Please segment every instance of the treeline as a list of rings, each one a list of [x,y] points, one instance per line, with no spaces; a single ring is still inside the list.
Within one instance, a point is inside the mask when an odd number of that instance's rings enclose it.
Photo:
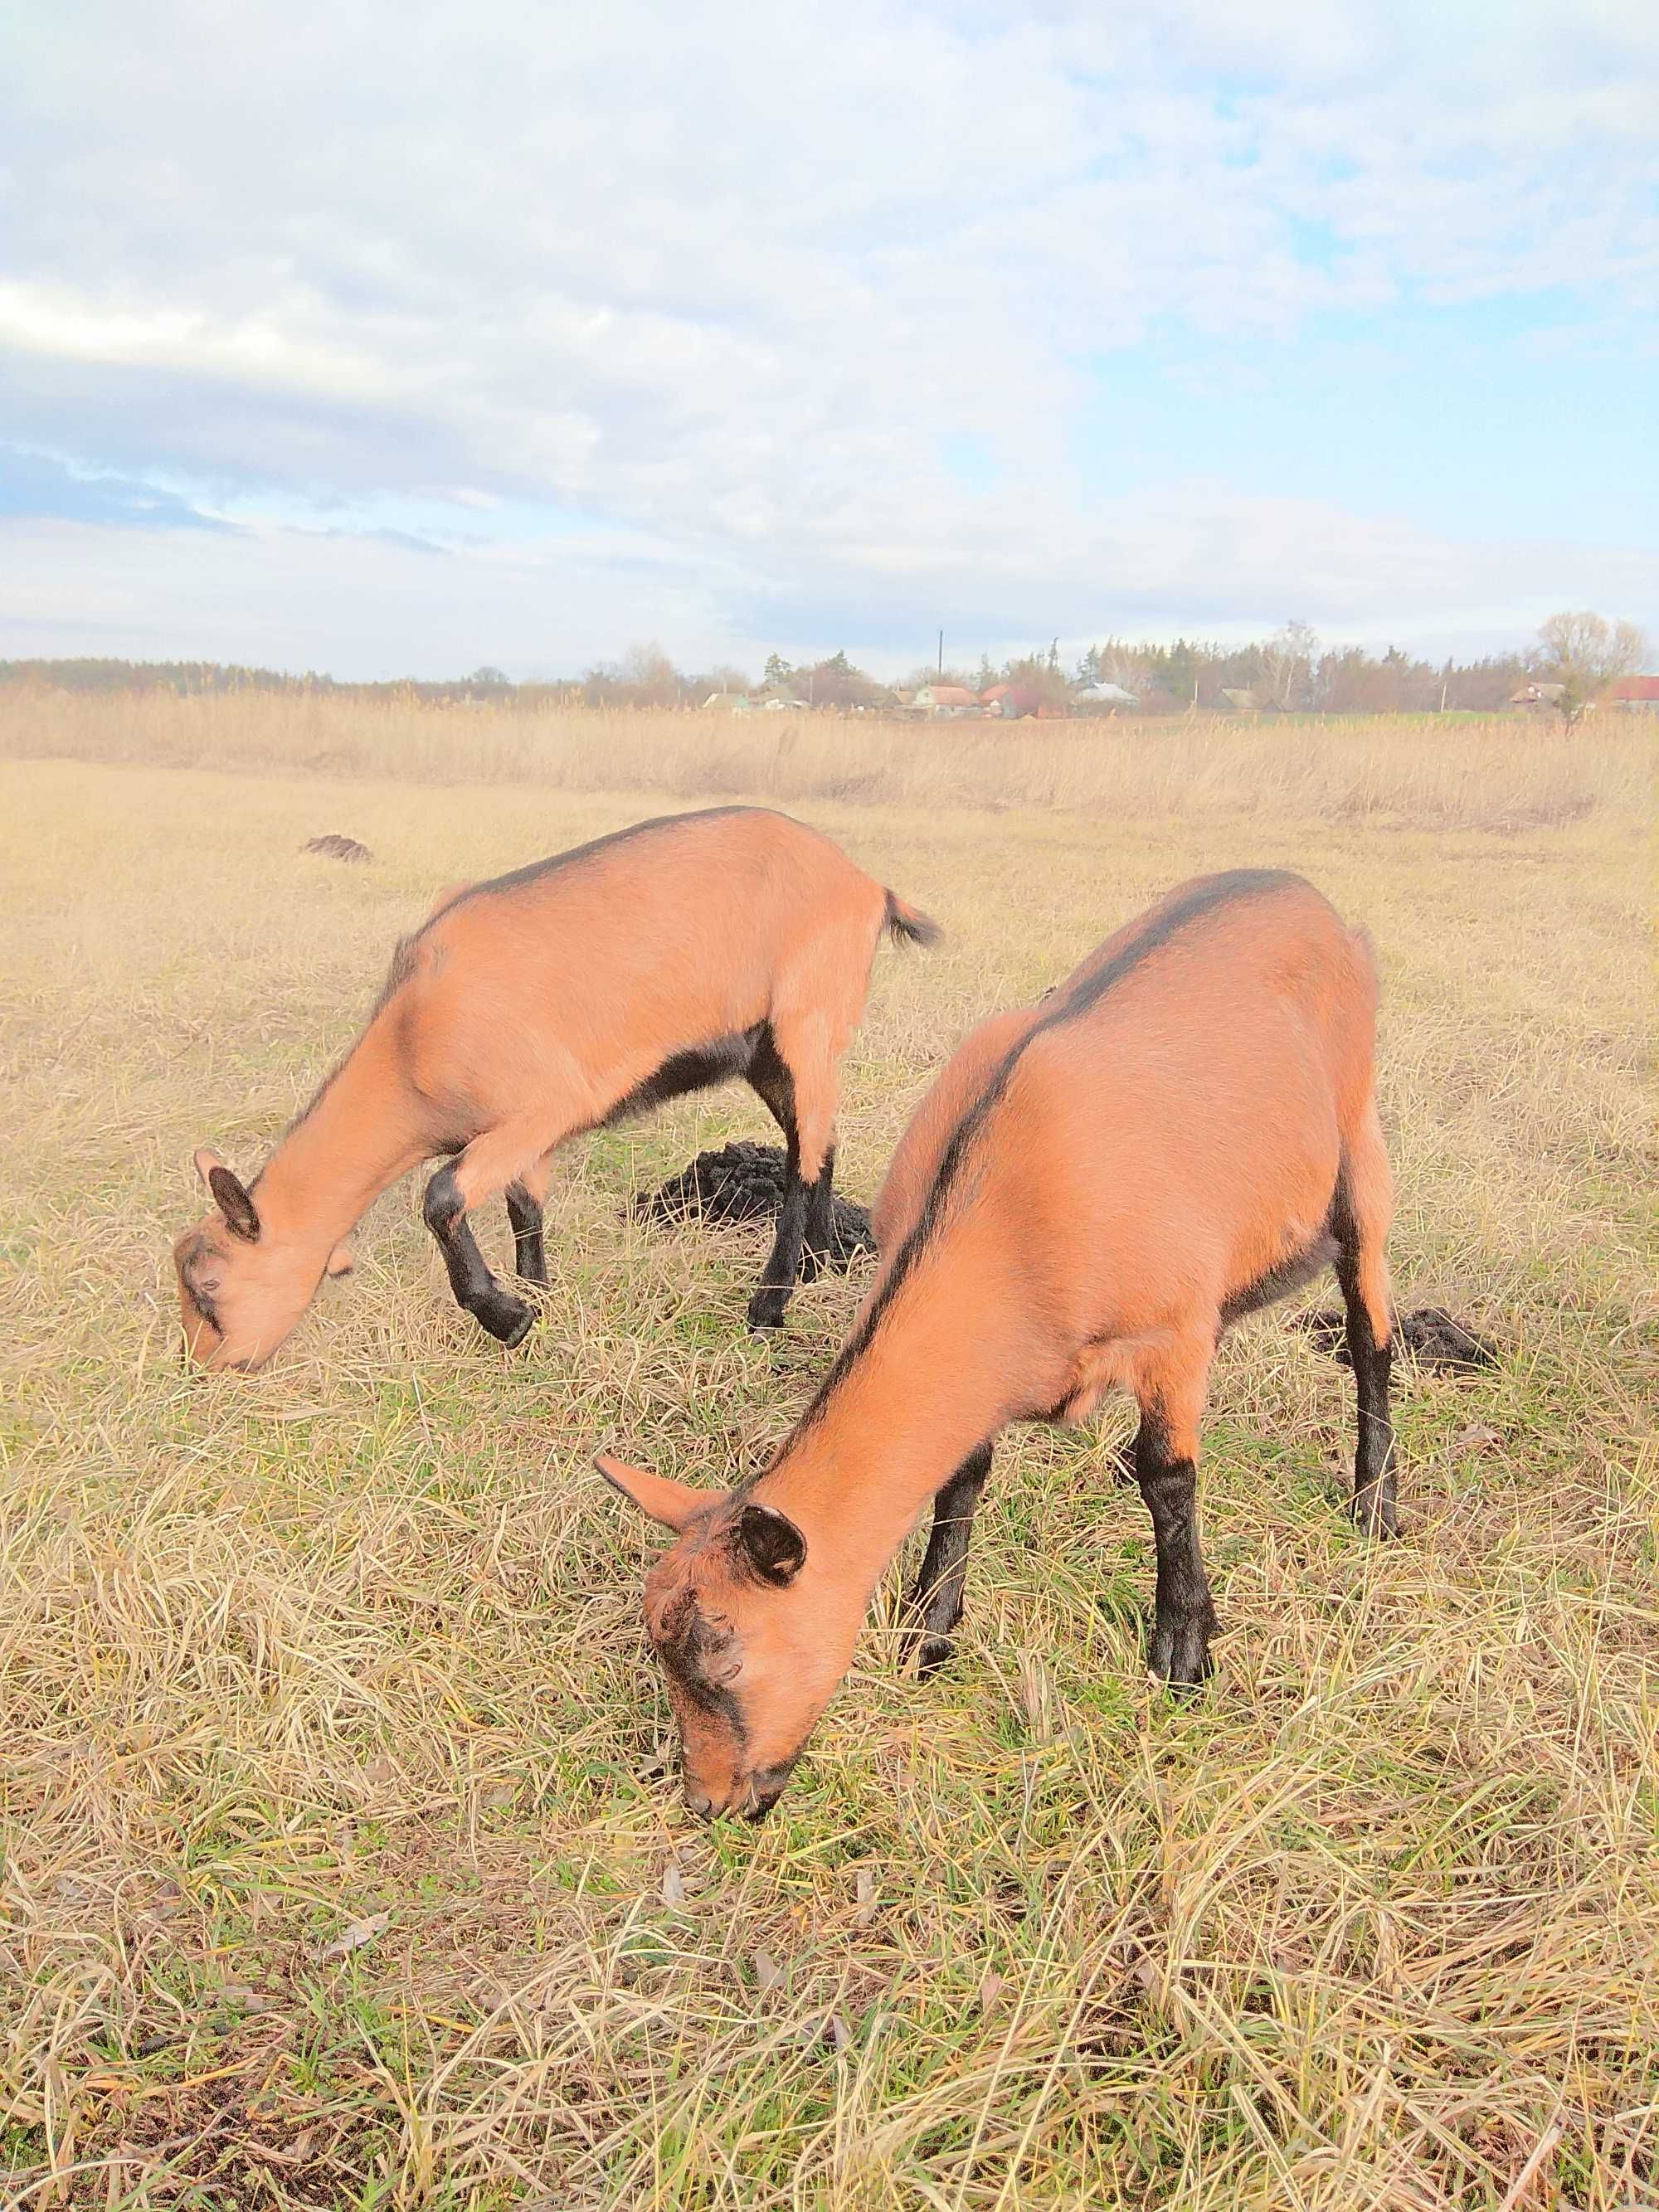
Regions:
[[[1109,637],[1066,667],[1057,646],[995,664],[986,655],[974,667],[919,665],[890,684],[851,663],[844,651],[797,665],[771,654],[757,679],[733,665],[682,672],[659,646],[643,645],[568,680],[517,684],[491,665],[450,680],[343,683],[320,672],[302,675],[207,662],[142,662],[94,658],[0,661],[0,684],[97,692],[171,692],[180,696],[250,691],[321,694],[434,703],[497,703],[525,708],[565,704],[659,708],[698,707],[712,694],[738,694],[841,711],[880,711],[927,684],[953,684],[977,695],[1007,683],[1048,707],[1061,708],[1091,687],[1109,684],[1133,694],[1143,713],[1170,714],[1238,703],[1244,694],[1261,711],[1374,714],[1499,710],[1538,668],[1537,655],[1519,652],[1468,661],[1419,659],[1395,647],[1377,654],[1355,646],[1325,646],[1305,624],[1291,623],[1271,638],[1240,647],[1181,638],[1167,644]]]
[[[499,668],[483,667],[469,676],[446,680],[398,679],[367,683],[343,682],[319,672],[299,675],[241,665],[191,661],[145,662],[102,658],[0,659],[0,684],[40,685],[69,691],[122,693],[168,692],[181,696],[255,692],[294,695],[306,693],[403,701],[416,697],[439,702],[473,699],[564,701],[571,695],[571,684],[515,685]]]
[[[1080,682],[1117,684],[1135,693],[1147,713],[1173,712],[1218,703],[1226,691],[1249,692],[1264,710],[1341,714],[1418,713],[1442,710],[1489,712],[1501,709],[1530,675],[1535,656],[1522,651],[1468,661],[1419,659],[1393,646],[1378,655],[1355,646],[1324,647],[1308,624],[1291,622],[1270,639],[1239,647],[1179,638],[1169,646],[1111,638],[1085,653],[1077,668]]]

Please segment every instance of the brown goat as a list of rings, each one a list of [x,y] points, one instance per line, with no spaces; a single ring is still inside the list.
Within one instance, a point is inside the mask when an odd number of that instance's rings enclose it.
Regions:
[[[521,1279],[546,1283],[542,1209],[553,1151],[568,1137],[730,1077],[745,1077],[780,1125],[787,1143],[787,1186],[773,1250],[749,1310],[752,1327],[778,1327],[798,1277],[829,1250],[838,1064],[862,1015],[875,949],[884,927],[896,939],[932,942],[936,927],[857,868],[830,839],[786,816],[735,806],[647,822],[495,880],[446,890],[426,924],[398,946],[382,995],[361,1039],[295,1123],[251,1188],[210,1152],[196,1158],[216,1206],[174,1249],[186,1344],[204,1364],[255,1368],[272,1354],[304,1314],[323,1276],[349,1267],[343,1240],[379,1194],[424,1158],[453,1156],[427,1187],[423,1217],[442,1248],[456,1300],[507,1346],[523,1340],[534,1313],[488,1269],[466,1221],[471,1209],[504,1193]]]
[[[923,1670],[942,1662],[959,1619],[969,1532],[998,1431],[1011,1420],[1079,1421],[1115,1384],[1139,1401],[1133,1468],[1154,1525],[1158,1565],[1149,1663],[1176,1685],[1204,1679],[1214,1616],[1199,1543],[1195,1464],[1210,1364],[1227,1323],[1285,1294],[1335,1261],[1359,1396],[1354,1512],[1368,1532],[1394,1534],[1389,1289],[1384,1246],[1392,1195],[1372,1084],[1376,977],[1368,940],[1297,876],[1251,870],[1189,882],[1115,934],[1038,1006],[990,1020],[966,1039],[923,1102],[897,1149],[874,1213],[883,1264],[849,1338],[810,1408],[763,1474],[713,1496],[600,1457],[600,1472],[679,1537],[646,1577],[646,1624],[680,1726],[687,1796],[695,1810],[762,1815],[775,1801],[848,1664],[871,1596],[889,1561],[931,1499],[933,1532],[911,1601]]]

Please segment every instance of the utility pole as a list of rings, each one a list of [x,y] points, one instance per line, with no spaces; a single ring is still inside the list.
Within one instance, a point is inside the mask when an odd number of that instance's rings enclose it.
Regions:
[[[942,678],[944,630],[940,628],[939,634],[937,668],[939,674]]]

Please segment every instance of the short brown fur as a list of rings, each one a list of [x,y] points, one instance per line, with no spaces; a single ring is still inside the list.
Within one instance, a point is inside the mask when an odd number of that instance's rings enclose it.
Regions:
[[[798,1195],[793,1254],[775,1252],[750,1318],[775,1325],[815,1224],[805,1194],[827,1217],[839,1063],[861,1017],[879,933],[926,937],[933,925],[857,868],[829,838],[786,817],[760,809],[732,808],[664,818],[492,882],[447,889],[423,927],[398,947],[380,1001],[359,1041],[246,1191],[212,1154],[197,1156],[218,1204],[174,1246],[185,1340],[204,1364],[254,1367],[266,1360],[301,1318],[324,1275],[350,1264],[341,1242],[379,1194],[424,1158],[454,1156],[428,1191],[427,1217],[445,1250],[458,1297],[505,1342],[519,1340],[532,1311],[488,1274],[465,1222],[471,1208],[506,1192],[524,1273],[540,1280],[540,1220],[552,1154],[567,1138],[655,1097],[746,1073],[785,1128]]]
[[[901,1139],[874,1212],[882,1268],[845,1348],[808,1413],[758,1481],[715,1497],[603,1461],[607,1478],[682,1536],[646,1580],[647,1628],[671,1667],[698,1622],[718,1621],[721,1694],[680,1714],[689,1797],[699,1810],[766,1810],[843,1673],[876,1583],[931,1498],[934,1535],[915,1599],[924,1667],[945,1656],[959,1612],[968,1527],[998,1431],[1015,1419],[1081,1420],[1113,1385],[1133,1392],[1142,1413],[1135,1467],[1158,1537],[1158,1585],[1151,1662],[1176,1683],[1206,1674],[1213,1613],[1198,1546],[1194,1471],[1210,1362],[1228,1320],[1283,1294],[1333,1257],[1344,1284],[1362,1408],[1355,1511],[1368,1529],[1392,1534],[1395,1511],[1388,1413],[1389,1173],[1373,1095],[1376,968],[1368,940],[1298,878],[1254,872],[1188,884],[1119,932],[1037,1006],[994,1018],[963,1041]],[[796,1531],[802,1557],[782,1583],[754,1571],[741,1521],[757,1503]]]

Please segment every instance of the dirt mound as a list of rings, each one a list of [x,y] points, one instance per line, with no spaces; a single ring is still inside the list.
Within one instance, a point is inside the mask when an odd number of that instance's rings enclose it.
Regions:
[[[345,863],[361,864],[371,862],[374,857],[370,848],[357,840],[338,833],[330,833],[310,839],[301,849],[302,853],[331,858]]]
[[[783,1202],[784,1156],[780,1148],[743,1140],[699,1155],[686,1169],[653,1192],[635,1193],[632,1208],[640,1218],[673,1224],[700,1218],[717,1224],[774,1221]],[[829,1265],[844,1269],[875,1249],[867,1208],[836,1195],[833,1200],[833,1229]]]
[[[1440,1308],[1428,1307],[1395,1315],[1395,1344],[1401,1352],[1419,1364],[1447,1371],[1471,1372],[1498,1364],[1497,1349]],[[1339,1312],[1322,1311],[1298,1316],[1298,1323],[1323,1350],[1345,1364],[1351,1364],[1346,1345],[1344,1318]]]

